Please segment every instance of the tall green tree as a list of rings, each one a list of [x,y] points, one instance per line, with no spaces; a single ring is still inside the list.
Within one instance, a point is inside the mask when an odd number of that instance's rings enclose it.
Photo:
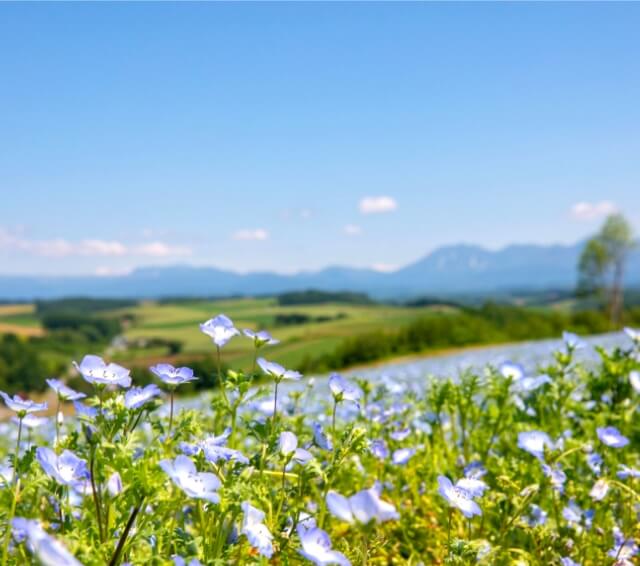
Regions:
[[[629,253],[634,245],[632,228],[622,214],[613,214],[608,217],[599,232],[588,241],[582,253],[578,264],[579,278],[579,291],[595,294],[601,298],[606,305],[612,325],[618,326],[621,320],[623,305],[623,290],[625,265]]]

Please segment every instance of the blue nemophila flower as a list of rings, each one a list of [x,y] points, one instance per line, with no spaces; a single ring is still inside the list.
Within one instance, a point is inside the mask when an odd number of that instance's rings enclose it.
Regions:
[[[410,436],[412,430],[408,427],[403,428],[395,430],[390,433],[389,436],[393,441],[401,442]]]
[[[120,494],[123,490],[123,486],[121,477],[118,472],[114,472],[107,481],[106,486],[108,491],[113,498]]]
[[[587,344],[577,335],[573,333],[565,331],[562,335],[563,342],[569,351],[573,351],[585,348]]]
[[[4,400],[5,403],[8,408],[16,413],[20,419],[24,418],[27,414],[46,410],[48,406],[47,402],[41,403],[37,403],[33,401],[23,399],[17,394],[12,397],[8,395],[4,392],[0,391],[0,395]]]
[[[629,380],[631,385],[635,392],[640,393],[640,372],[635,370],[630,372],[629,376]]]
[[[257,549],[260,554],[268,558],[272,557],[274,551],[272,542],[273,536],[264,523],[265,513],[251,505],[248,501],[244,501],[241,505],[243,513],[243,519],[241,532],[246,536],[249,543],[253,548]]]
[[[150,371],[166,384],[172,387],[176,387],[182,384],[193,381],[198,379],[194,374],[193,370],[187,367],[178,367],[178,368],[166,363],[161,363],[149,368]]]
[[[239,451],[225,446],[231,432],[231,428],[227,428],[222,435],[209,437],[196,444],[180,443],[180,449],[186,454],[192,456],[202,451],[207,461],[216,464],[220,461],[233,461],[245,465],[249,464],[249,459]]]
[[[635,329],[628,327],[624,327],[624,331],[627,335],[633,342],[636,346],[640,346],[640,329]]]
[[[488,489],[488,485],[483,481],[476,477],[464,477],[456,482],[455,487],[462,489],[466,492],[473,498],[482,497],[484,491]]]
[[[576,503],[574,500],[570,500],[564,508],[562,512],[562,517],[571,525],[577,527],[581,527],[583,523],[587,529],[591,529],[591,524],[594,514],[594,510],[587,510],[583,511]]]
[[[576,562],[569,557],[562,557],[560,560],[560,565],[563,566],[581,566],[581,564],[577,562]]]
[[[596,501],[601,501],[607,494],[609,490],[609,482],[603,478],[596,481],[591,490],[589,494],[592,499]]]
[[[151,383],[143,388],[137,387],[132,388],[125,394],[124,403],[126,408],[130,410],[139,409],[151,401],[156,397],[160,395],[161,392],[157,385]]]
[[[596,429],[597,435],[600,441],[607,446],[615,448],[621,448],[627,445],[629,442],[628,438],[622,435],[616,427],[609,426],[607,427],[600,427]]]
[[[535,504],[530,504],[530,511],[529,515],[525,520],[528,525],[533,526],[543,525],[547,522],[548,513],[544,511],[541,507]]]
[[[619,527],[615,526],[613,529],[614,547],[608,552],[608,556],[616,559],[615,565],[625,566],[634,564],[630,559],[637,555],[640,551],[640,549],[636,543],[633,536],[625,537]]]
[[[384,440],[380,439],[372,440],[369,448],[371,452],[374,456],[380,460],[386,459],[389,455],[389,451]]]
[[[279,364],[265,360],[264,358],[258,358],[257,362],[263,372],[278,381],[285,379],[298,381],[303,376],[299,372],[292,370],[288,370]]]
[[[197,559],[195,558],[191,559],[188,563],[183,557],[176,555],[175,554],[172,558],[174,562],[174,566],[202,566],[202,563]]]
[[[217,490],[221,487],[221,483],[217,476],[211,473],[203,472],[198,472],[194,463],[191,459],[183,455],[178,455],[173,461],[166,459],[159,462],[159,465],[178,487],[184,491],[189,497],[206,500],[215,503],[219,503],[219,496]]]
[[[545,447],[551,450],[554,448],[554,444],[548,434],[540,431],[526,431],[518,434],[517,446],[533,455],[541,460],[544,460],[544,451]]]
[[[82,566],[80,562],[64,547],[62,543],[47,534],[37,521],[18,517],[12,520],[12,527],[14,538],[19,541],[26,539],[29,542],[27,546],[32,553],[37,556],[43,566]]]
[[[588,454],[586,458],[587,464],[592,471],[596,475],[600,475],[602,467],[603,460],[600,454],[594,452],[589,454]]]
[[[374,487],[358,492],[351,497],[347,498],[335,491],[329,491],[326,497],[326,503],[329,510],[333,515],[340,519],[352,524],[356,521],[363,524],[367,524],[373,520],[377,522],[382,522],[399,519],[399,515],[393,505],[380,499],[379,487]]]
[[[253,340],[255,348],[260,348],[266,345],[276,345],[280,343],[280,341],[272,337],[269,331],[263,330],[256,332],[249,329],[244,329],[243,332],[245,336]]]
[[[350,562],[343,554],[338,551],[332,550],[330,538],[326,532],[317,527],[307,528],[302,525],[298,525],[298,533],[302,547],[298,552],[305,558],[318,566],[326,566],[336,564],[343,566],[350,566]]]
[[[314,438],[314,443],[320,448],[324,450],[333,450],[333,446],[331,440],[327,436],[322,427],[320,423],[315,422],[311,424]]]
[[[464,476],[468,478],[479,479],[486,475],[487,471],[482,462],[478,461],[474,461],[467,465],[464,469]]]
[[[481,515],[482,512],[479,506],[472,498],[471,494],[466,490],[453,484],[448,477],[441,475],[438,478],[438,491],[443,498],[447,501],[450,506],[459,509],[466,518],[471,518],[475,515]]]
[[[519,364],[507,361],[503,363],[498,367],[499,373],[505,378],[510,379],[513,381],[517,381],[521,379],[525,376],[524,368]]]
[[[404,465],[415,455],[416,451],[414,448],[402,448],[394,451],[392,455],[392,460],[393,464],[398,465]]]
[[[45,417],[40,417],[36,415],[32,414],[27,414],[22,420],[22,425],[30,429],[35,429],[49,423],[49,418]],[[10,419],[13,423],[19,424],[21,419],[15,416]]]
[[[59,483],[65,485],[72,485],[89,478],[89,473],[86,461],[78,457],[72,452],[68,450],[64,450],[59,456],[52,450],[46,447],[39,447],[36,451],[36,458],[45,472]]]
[[[80,402],[76,401],[73,403],[76,414],[80,417],[84,417],[88,419],[92,419],[96,417],[99,412],[97,408],[88,406]]]
[[[74,360],[73,364],[76,369],[83,377],[89,383],[100,386],[111,385],[116,385],[125,388],[130,387],[131,383],[130,370],[127,369],[117,364],[113,363],[106,364],[103,359],[98,356],[92,355],[86,355],[78,365]]]
[[[515,384],[515,389],[523,394],[530,393],[538,389],[544,385],[552,382],[551,377],[545,374],[529,377],[524,377],[518,380]]]
[[[629,467],[625,465],[621,464],[618,469],[616,474],[618,478],[622,479],[626,479],[630,477],[635,478],[640,478],[640,470],[635,468]]]
[[[544,474],[550,481],[551,486],[559,493],[562,494],[564,491],[564,485],[567,479],[566,475],[563,471],[558,464],[552,467],[542,462],[542,469]]]
[[[231,339],[235,336],[239,335],[239,331],[235,328],[231,319],[224,314],[220,314],[200,325],[201,331],[211,337],[214,344],[220,348],[224,346]]]
[[[304,464],[311,460],[313,456],[307,450],[297,447],[298,443],[298,439],[294,433],[287,431],[285,431],[280,434],[279,441],[279,449],[282,455],[298,462]]]
[[[85,393],[77,392],[63,383],[63,382],[57,379],[47,379],[46,382],[56,394],[59,399],[63,401],[76,401],[86,397]]]
[[[347,401],[351,401],[357,404],[362,394],[361,389],[337,373],[332,373],[329,379],[329,387],[336,402]]]

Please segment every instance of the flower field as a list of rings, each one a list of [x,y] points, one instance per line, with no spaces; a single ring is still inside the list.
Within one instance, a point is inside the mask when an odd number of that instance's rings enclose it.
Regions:
[[[238,331],[230,319],[221,314],[199,326],[211,340],[214,359],[223,367],[226,345],[232,340],[252,341],[255,354],[251,366],[226,372],[219,392],[189,399],[180,398],[180,385],[199,378],[190,369],[161,363],[149,368],[157,383],[138,388],[125,368],[88,354],[74,368],[93,387],[91,396],[74,391],[57,379],[46,380],[61,404],[75,404],[74,417],[39,417],[47,405],[0,393],[13,418],[0,426],[0,566],[12,565],[225,564],[344,564],[636,565],[640,535],[640,432],[637,413],[640,402],[640,332],[627,328],[624,340],[602,337],[601,347],[566,332],[561,346],[520,364],[505,359],[498,363],[443,365],[434,377],[418,364],[308,380],[270,359],[269,347],[278,341],[267,332]]]

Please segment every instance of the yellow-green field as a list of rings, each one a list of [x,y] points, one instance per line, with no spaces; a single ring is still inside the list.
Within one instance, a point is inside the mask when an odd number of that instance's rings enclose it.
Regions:
[[[0,334],[7,333],[11,333],[23,336],[39,336],[43,334],[43,330],[35,314],[35,306],[32,304],[8,304],[4,305],[0,305]]]
[[[183,342],[183,354],[196,356],[210,354],[213,348],[209,338],[200,332],[199,324],[219,313],[224,313],[232,318],[238,328],[267,329],[282,343],[269,349],[268,356],[293,367],[307,355],[315,355],[332,350],[344,338],[372,330],[394,329],[416,318],[443,307],[408,308],[383,305],[359,305],[335,304],[280,306],[273,298],[210,301],[198,301],[168,304],[145,302],[135,307],[122,310],[117,314],[128,313],[134,315],[135,320],[124,333],[128,340],[158,338]],[[250,340],[239,337],[229,343],[224,350],[225,359],[237,365],[251,364],[253,350]],[[313,317],[342,315],[342,318],[321,322],[311,322],[298,325],[275,326],[275,316],[295,313]],[[152,350],[129,351],[119,354],[123,358],[128,358],[135,362],[153,361],[155,357]]]

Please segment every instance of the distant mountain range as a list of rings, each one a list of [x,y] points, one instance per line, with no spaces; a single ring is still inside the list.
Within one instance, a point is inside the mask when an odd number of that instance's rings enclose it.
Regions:
[[[318,271],[284,275],[267,272],[240,274],[211,267],[173,266],[140,268],[127,275],[109,277],[97,276],[68,277],[20,276],[0,276],[0,299],[17,300],[45,299],[72,296],[150,298],[174,296],[202,296],[263,295],[295,290],[314,289],[333,291],[359,291],[383,298],[427,295],[448,296],[471,294],[488,295],[516,291],[534,291],[550,289],[569,289],[575,287],[577,262],[584,242],[573,245],[513,245],[494,251],[472,245],[455,245],[439,248],[416,262],[392,273],[383,273],[372,270],[343,267],[331,267]],[[629,259],[625,282],[629,285],[640,285],[640,252],[637,247]]]

